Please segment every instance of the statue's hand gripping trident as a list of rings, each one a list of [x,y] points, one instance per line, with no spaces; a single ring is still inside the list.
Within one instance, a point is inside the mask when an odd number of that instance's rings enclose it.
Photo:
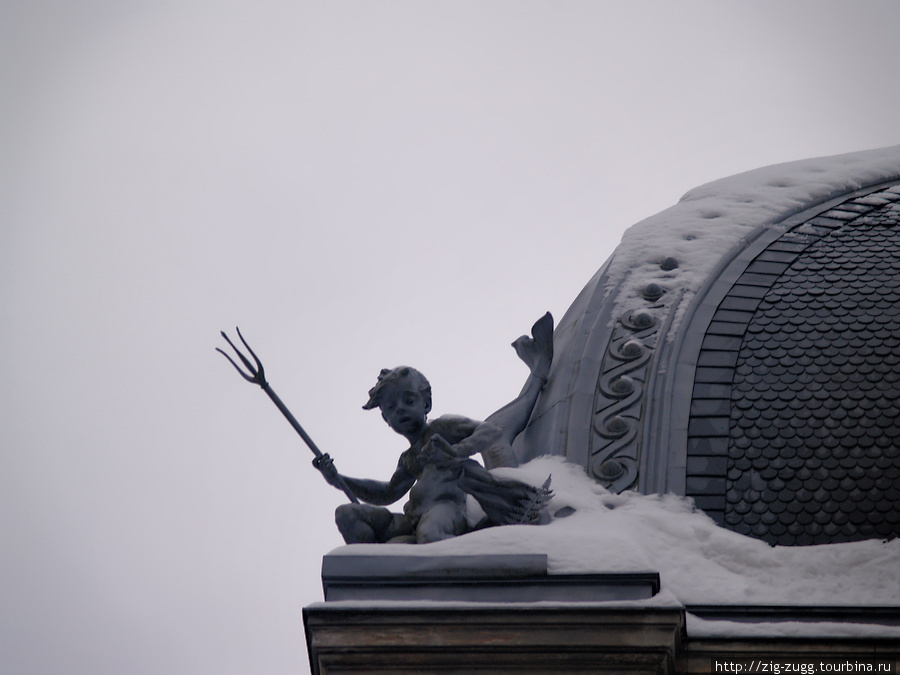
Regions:
[[[320,469],[328,482],[342,490],[353,503],[359,503],[358,500],[334,468],[331,458],[326,454],[321,452],[314,442],[266,381],[265,377],[264,368],[260,360],[241,335],[240,330],[236,328],[237,333],[241,341],[255,362],[253,363],[233,344],[224,331],[221,331],[221,335],[231,347],[246,369],[246,373],[223,349],[216,348],[234,367],[243,378],[249,382],[259,385],[294,428],[315,455],[314,465]]]

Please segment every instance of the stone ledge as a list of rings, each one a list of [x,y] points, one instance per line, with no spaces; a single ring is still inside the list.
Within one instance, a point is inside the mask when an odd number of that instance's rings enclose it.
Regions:
[[[815,634],[815,624],[877,624],[894,627],[900,611],[893,607],[852,607],[690,606],[687,610],[704,619],[734,622],[733,634],[718,636],[688,636],[685,608],[625,606],[569,602],[551,605],[513,603],[489,605],[431,602],[380,603],[326,602],[304,608],[303,617],[313,675],[364,673],[368,675],[461,673],[483,675],[594,673],[600,675],[617,673],[696,674],[723,672],[723,662],[776,664],[806,664],[823,662],[890,663],[894,673],[900,668],[900,638],[863,634],[856,637],[829,637]],[[777,634],[779,622],[810,623],[814,633],[782,637],[745,635],[741,627],[751,623],[769,623]]]
[[[426,556],[350,555],[330,554],[323,558],[322,576],[325,601],[423,601],[512,603],[549,602],[592,602],[646,600],[658,593],[660,585],[658,573],[652,572],[551,575],[547,573],[547,555],[541,554],[471,556]]]
[[[459,577],[474,578],[487,576],[493,578],[507,577],[546,576],[548,571],[548,555],[542,554],[449,555],[440,556],[430,555],[359,555],[343,554],[338,552],[323,556],[322,579],[357,577],[361,578],[410,576],[437,578]]]
[[[551,608],[531,606],[487,607],[351,607],[324,603],[304,609],[304,621],[313,675],[412,673],[430,674],[456,672],[497,675],[532,673],[650,673],[665,675],[675,672],[675,660],[684,632],[684,613],[680,608],[667,609],[580,607]]]

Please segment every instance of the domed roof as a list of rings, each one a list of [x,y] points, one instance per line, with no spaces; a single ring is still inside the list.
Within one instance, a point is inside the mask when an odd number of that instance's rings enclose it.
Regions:
[[[670,491],[689,496],[721,525],[775,544],[812,544],[900,536],[900,146],[893,148],[769,167],[704,186],[687,194],[678,205],[630,229],[610,261],[597,273],[563,318],[556,333],[557,354],[549,382],[517,450],[523,459],[539,454],[562,454],[614,491],[633,488],[645,493]]]

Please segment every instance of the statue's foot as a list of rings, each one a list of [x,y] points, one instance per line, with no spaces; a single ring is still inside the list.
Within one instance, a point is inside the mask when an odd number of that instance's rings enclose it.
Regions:
[[[417,543],[415,535],[400,535],[390,539],[385,543],[392,544],[413,544]]]
[[[532,326],[532,337],[522,336],[512,343],[517,354],[528,366],[532,374],[541,379],[546,381],[552,359],[553,353],[553,320],[552,315],[548,312]]]

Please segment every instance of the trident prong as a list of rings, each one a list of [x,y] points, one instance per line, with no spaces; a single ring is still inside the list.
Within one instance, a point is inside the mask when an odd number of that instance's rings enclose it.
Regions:
[[[244,346],[253,358],[255,362],[255,367],[234,344],[224,331],[219,331],[221,335],[231,347],[244,365],[249,373],[243,371],[233,359],[222,349],[216,348],[234,367],[241,376],[246,380],[264,387],[266,384],[264,368],[260,360],[252,349],[243,337],[238,327],[234,328]]]

